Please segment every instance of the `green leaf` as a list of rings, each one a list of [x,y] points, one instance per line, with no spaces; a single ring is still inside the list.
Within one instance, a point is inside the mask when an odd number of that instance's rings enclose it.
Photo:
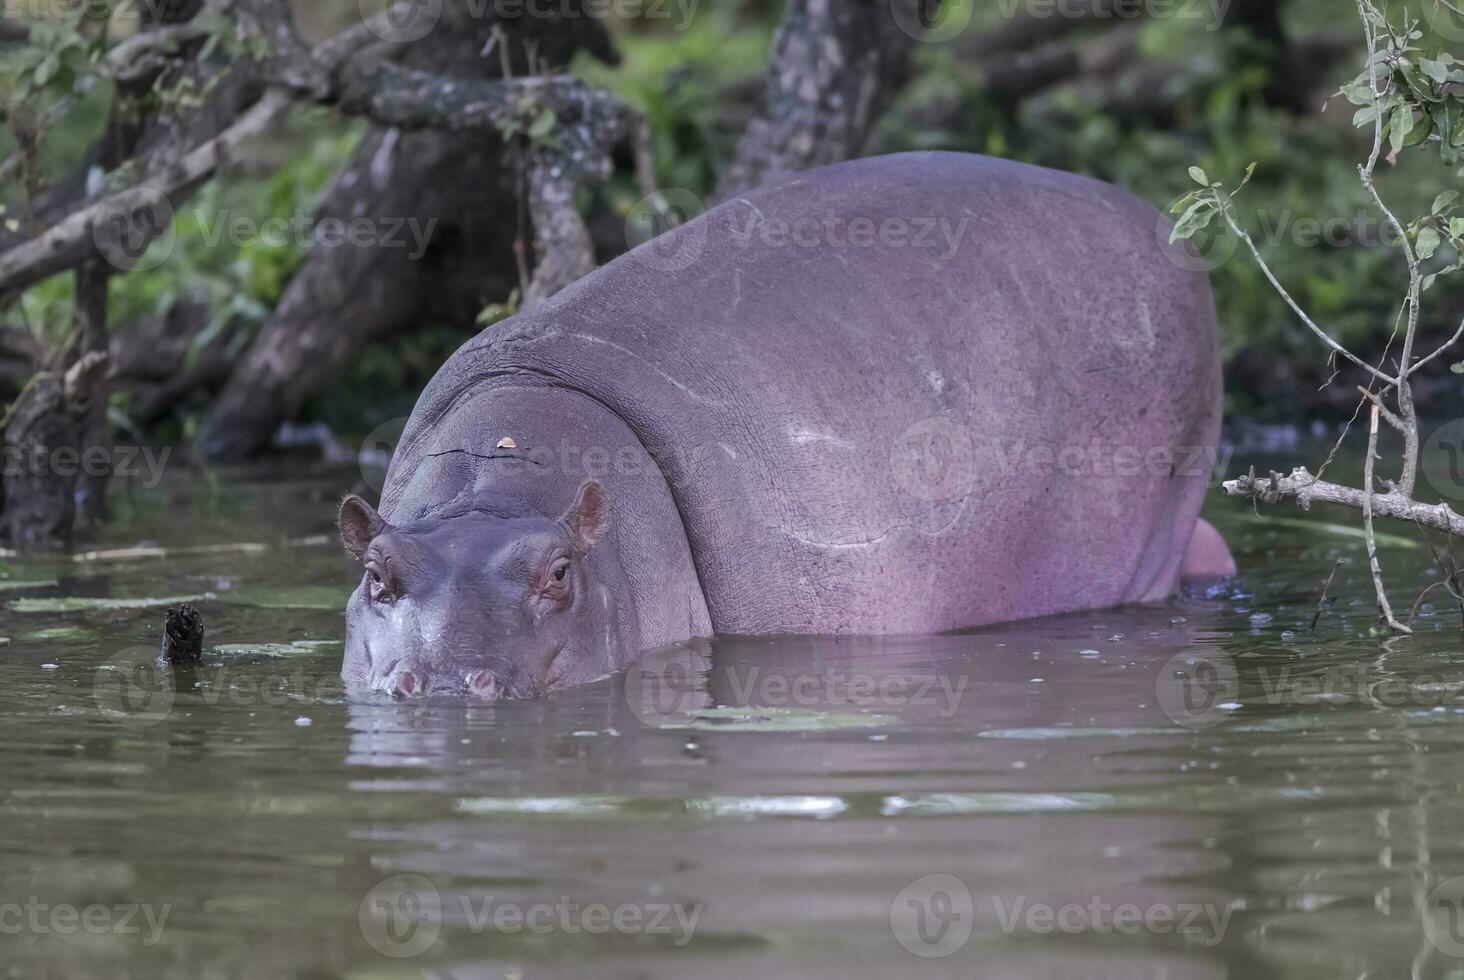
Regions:
[[[1206,187],[1210,186],[1210,182],[1204,170],[1196,166],[1193,166],[1188,169],[1189,176],[1199,184]]]
[[[1199,192],[1191,192],[1175,202],[1170,209],[1170,214],[1178,214],[1184,211],[1200,197]]]
[[[1201,200],[1193,205],[1176,223],[1170,237],[1171,244],[1181,239],[1189,239],[1208,226],[1211,222],[1218,209],[1213,201]]]
[[[1438,195],[1435,199],[1432,206],[1432,213],[1439,214],[1448,206],[1459,198],[1459,192],[1455,190],[1446,190]]]
[[[1448,77],[1448,68],[1442,61],[1427,59],[1423,59],[1420,63],[1420,67],[1424,75],[1439,84],[1446,84]]]
[[[1244,188],[1251,180],[1258,166],[1258,162],[1252,162],[1248,167],[1242,181],[1237,190]]]
[[[1359,78],[1342,86],[1338,91],[1351,103],[1358,106],[1370,106],[1374,100],[1368,82],[1365,78]]]
[[[1453,217],[1449,219],[1449,234],[1451,238],[1456,239],[1464,238],[1464,217]]]
[[[1414,128],[1414,118],[1411,106],[1403,105],[1394,110],[1390,123],[1390,138],[1392,149],[1396,152],[1401,150],[1405,144],[1405,141]]]
[[[1415,146],[1423,142],[1432,133],[1434,126],[1433,114],[1425,113],[1409,132],[1404,141],[1404,146]]]
[[[1438,231],[1431,227],[1426,227],[1419,232],[1416,244],[1418,259],[1426,259],[1431,258],[1443,241]]]
[[[557,122],[557,117],[554,111],[546,107],[534,119],[527,131],[530,138],[536,140],[542,140],[553,132]]]

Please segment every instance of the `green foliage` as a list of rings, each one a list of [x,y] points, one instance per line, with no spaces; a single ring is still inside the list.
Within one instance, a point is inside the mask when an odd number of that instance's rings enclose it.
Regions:
[[[1369,34],[1377,39],[1361,73],[1340,87],[1339,93],[1358,108],[1351,120],[1356,128],[1372,135],[1378,153],[1391,149],[1390,161],[1407,148],[1428,145],[1450,169],[1460,164],[1460,148],[1464,146],[1464,100],[1459,99],[1452,86],[1464,81],[1464,68],[1449,52],[1434,48],[1431,53],[1419,45],[1426,36],[1406,14],[1397,28],[1378,9],[1367,3],[1360,9]],[[1441,278],[1464,268],[1464,217],[1457,214],[1460,194],[1432,173],[1427,183],[1414,185],[1414,203],[1405,214],[1423,210],[1416,200],[1420,187],[1429,193],[1438,189],[1426,211],[1406,225],[1406,238],[1417,261],[1427,263],[1435,259],[1421,282],[1425,291]],[[1246,224],[1234,208],[1234,197],[1252,178],[1258,165],[1252,161],[1235,192],[1227,192],[1222,182],[1212,182],[1201,167],[1189,167],[1189,175],[1202,188],[1179,199],[1170,210],[1179,215],[1169,241],[1196,238],[1218,215],[1232,228]],[[1381,243],[1401,246],[1389,215],[1373,209],[1378,225],[1393,232],[1393,241]],[[1380,258],[1401,264],[1383,248],[1373,250]],[[1360,172],[1365,182],[1372,179],[1374,161]],[[1395,305],[1397,300],[1382,293],[1373,294],[1386,304]],[[1344,299],[1345,291],[1333,290],[1332,305]],[[1387,318],[1388,309],[1373,309],[1375,313]]]
[[[1402,0],[1391,7],[1397,24],[1408,10],[1417,22],[1399,62],[1387,67],[1399,87],[1393,98],[1374,108],[1352,78],[1325,113],[1298,114],[1269,104],[1273,80],[1251,41],[1181,17],[1156,18],[1142,25],[1141,56],[1176,69],[1166,85],[1176,96],[1162,119],[1116,112],[1093,94],[1100,84],[1060,85],[1011,109],[992,98],[975,64],[960,54],[962,40],[918,46],[918,70],[867,149],[954,149],[993,154],[1088,174],[1119,184],[1164,209],[1174,206],[1174,176],[1194,165],[1205,179],[1178,214],[1183,231],[1213,240],[1205,253],[1218,255],[1212,273],[1227,354],[1253,344],[1280,358],[1315,360],[1318,352],[1253,262],[1241,251],[1225,259],[1218,182],[1236,183],[1256,164],[1242,199],[1246,221],[1277,277],[1342,343],[1365,345],[1391,328],[1402,272],[1396,251],[1357,241],[1378,231],[1354,168],[1370,145],[1372,111],[1386,121],[1389,146],[1432,146],[1452,168],[1464,140],[1464,106],[1451,87],[1464,81],[1464,64],[1449,58],[1431,32],[1439,15],[1432,0]],[[305,253],[296,240],[234,239],[227,221],[307,218],[331,177],[349,156],[363,127],[318,110],[306,110],[179,208],[166,263],[112,280],[114,325],[165,309],[184,296],[206,296],[214,313],[200,344],[230,325],[248,328],[267,318]],[[621,96],[647,120],[659,183],[708,197],[732,156],[746,116],[758,103],[779,4],[701,4],[687,25],[648,21],[614,25],[623,63],[614,69],[582,56],[575,72]],[[23,181],[0,180],[0,220],[15,220],[27,192],[70,175],[106,122],[113,86],[96,71],[108,40],[95,21],[71,19],[37,26],[36,43],[0,52],[0,159],[27,148]],[[464,329],[427,332],[367,351],[335,393],[310,407],[344,432],[387,410],[403,412],[433,367],[462,340]],[[1431,154],[1403,153],[1377,170],[1386,198],[1410,216],[1409,235],[1432,276],[1456,266],[1464,239],[1464,199],[1448,196],[1456,182]],[[70,326],[70,276],[59,276],[24,293],[20,309],[26,323],[45,336],[58,336]],[[1286,0],[1287,28],[1294,39],[1356,24],[1351,2],[1336,0]],[[626,215],[643,193],[626,166],[595,197],[595,205]],[[542,106],[526,105],[511,135],[551,140],[558,121]],[[246,54],[228,20],[202,21],[221,59]],[[1011,5],[975,3],[974,32],[999,26]],[[1457,305],[1464,289],[1453,279],[1429,279],[1438,307]],[[192,105],[203,93],[178,85],[153,95],[157,105]],[[513,298],[487,297],[480,327],[513,312]],[[129,174],[85,174],[81,179],[125,183]],[[1302,235],[1298,226],[1323,221],[1331,233]],[[1074,47],[1095,42],[1094,31],[1067,36]],[[1341,71],[1351,75],[1364,50],[1358,30],[1357,53]],[[1347,125],[1354,111],[1365,129]]]
[[[114,323],[122,324],[141,315],[164,311],[183,296],[206,296],[216,313],[214,327],[234,318],[253,325],[266,319],[304,255],[310,216],[333,175],[349,159],[363,127],[323,126],[324,110],[306,109],[294,113],[270,146],[256,148],[255,152],[280,157],[279,168],[263,167],[264,177],[247,168],[232,170],[205,184],[176,214],[171,245],[166,236],[157,247],[172,249],[166,261],[146,273],[114,277],[111,312]],[[290,230],[284,234],[255,234],[255,230],[271,226],[278,228],[284,222]]]
[[[85,39],[78,29],[82,17],[79,12],[68,19],[53,23],[38,23],[31,28],[28,43],[19,47],[6,61],[3,74],[8,102],[13,105],[34,100],[53,102],[72,93],[84,79],[91,76],[96,46]]]
[[[475,325],[481,329],[492,325],[517,314],[521,302],[520,289],[514,288],[505,302],[499,303],[489,303],[480,311],[475,320]]]
[[[1334,99],[1325,112],[1296,114],[1267,100],[1271,77],[1246,38],[1175,18],[1145,25],[1140,49],[1175,70],[1166,85],[1178,94],[1162,120],[1117,114],[1093,98],[1091,85],[1065,86],[1024,101],[1014,114],[1004,117],[966,68],[943,54],[926,57],[922,74],[888,117],[900,127],[883,126],[880,149],[938,146],[1004,155],[1110,180],[1166,210],[1175,204],[1173,176],[1196,164],[1212,178],[1239,181],[1252,163],[1258,164],[1245,196],[1253,234],[1278,278],[1341,342],[1366,347],[1386,335],[1404,271],[1395,252],[1378,246],[1387,237],[1357,179],[1356,162],[1365,158],[1370,139],[1350,126],[1343,99]],[[1297,330],[1289,309],[1219,221],[1198,231],[1210,264],[1226,355],[1257,345],[1278,359],[1316,361],[1315,339]],[[1379,168],[1379,180],[1401,207],[1422,210],[1448,185],[1447,175],[1415,154]],[[1351,20],[1339,22],[1336,4],[1291,0],[1288,27],[1292,38],[1306,38],[1328,29],[1357,27],[1350,3],[1344,11]],[[971,122],[967,131],[910,134],[911,124],[933,100],[959,98]],[[1365,50],[1357,28],[1357,58],[1344,58],[1338,71],[1348,71]]]
[[[615,39],[622,55],[622,65],[613,69],[585,57],[576,64],[577,74],[614,92],[646,119],[660,186],[684,188],[705,196],[715,185],[717,175],[732,157],[738,133],[726,133],[722,118],[729,89],[752,84],[759,93],[774,25],[772,18],[749,19],[737,12],[735,4],[703,4],[684,30],[655,33],[643,30],[620,32]],[[638,194],[623,203],[626,212]]]

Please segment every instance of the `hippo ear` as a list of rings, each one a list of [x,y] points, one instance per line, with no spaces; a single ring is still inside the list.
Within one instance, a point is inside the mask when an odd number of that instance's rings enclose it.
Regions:
[[[338,524],[344,547],[359,559],[370,546],[372,540],[388,527],[387,522],[365,500],[353,494],[346,497],[342,503],[338,517]]]
[[[578,492],[576,501],[562,519],[568,528],[580,552],[586,552],[609,530],[610,514],[605,492],[599,481],[591,480],[582,485]]]

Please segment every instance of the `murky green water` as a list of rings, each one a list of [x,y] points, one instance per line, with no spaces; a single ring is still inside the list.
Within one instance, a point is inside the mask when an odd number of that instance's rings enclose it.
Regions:
[[[1377,638],[1359,537],[1287,521],[1256,522],[1236,504],[1216,499],[1210,510],[1235,547],[1245,575],[1223,594],[937,638],[876,641],[725,640],[654,658],[627,676],[536,702],[496,704],[348,702],[337,688],[343,601],[358,573],[330,536],[331,506],[350,474],[310,474],[275,480],[240,472],[129,500],[101,548],[149,542],[180,551],[104,553],[66,561],[9,561],[0,573],[0,915],[0,977],[893,977],[1440,977],[1464,973],[1464,928],[1458,924],[1464,862],[1464,660],[1458,608],[1425,604],[1414,640]],[[159,642],[163,600],[194,596],[209,626],[206,664],[186,675],[140,673]],[[1381,552],[1405,613],[1433,562],[1405,530]],[[1316,633],[1308,632],[1319,584],[1338,557],[1348,557]]]

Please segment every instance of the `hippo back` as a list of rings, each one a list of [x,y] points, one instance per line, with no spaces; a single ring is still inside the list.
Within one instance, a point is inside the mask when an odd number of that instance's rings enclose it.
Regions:
[[[1220,394],[1216,325],[1208,282],[1167,239],[1168,224],[1154,209],[1123,192],[1091,179],[978,156],[922,152],[867,159],[815,170],[735,199],[600,268],[537,311],[489,328],[453,355],[422,396],[390,472],[382,508],[393,506],[433,445],[432,430],[476,392],[526,380],[585,399],[619,418],[659,466],[684,529],[712,623],[721,632],[924,632],[1162,597],[1172,591],[1199,509],[1219,432]]]

